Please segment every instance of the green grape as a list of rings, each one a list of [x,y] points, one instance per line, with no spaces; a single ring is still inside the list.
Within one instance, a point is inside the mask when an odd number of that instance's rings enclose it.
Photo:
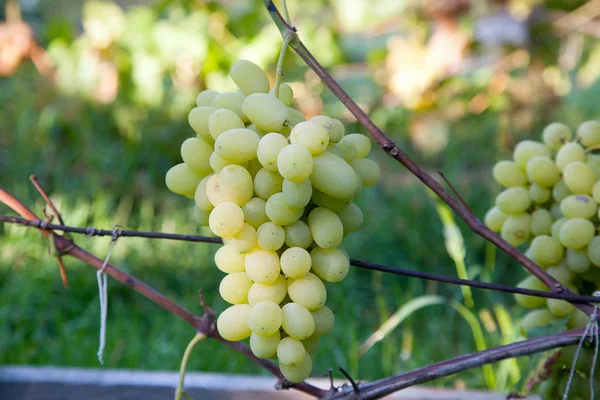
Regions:
[[[516,163],[507,160],[503,160],[495,164],[493,168],[493,176],[496,181],[501,185],[505,187],[511,187],[524,186],[527,182],[527,175],[518,167]]]
[[[489,209],[484,218],[484,222],[486,226],[495,232],[500,232],[502,226],[508,217],[508,215],[503,213],[498,207],[493,207]]]
[[[248,303],[252,306],[262,301],[272,301],[278,304],[283,301],[287,293],[287,283],[285,278],[283,275],[279,275],[275,281],[270,284],[254,283],[249,290],[248,295]]]
[[[567,249],[566,256],[566,264],[569,270],[575,273],[579,274],[587,271],[590,267],[590,261],[587,255],[587,251],[585,248],[580,250],[574,249]]]
[[[292,366],[284,364],[283,363],[279,365],[281,371],[284,377],[288,380],[293,383],[299,383],[309,378],[312,370],[312,360],[309,354],[306,354],[304,359],[302,363],[296,366]]]
[[[282,322],[283,316],[280,306],[276,302],[270,301],[261,301],[252,306],[248,318],[248,323],[250,328],[253,333],[264,336],[270,336],[278,332]]]
[[[285,238],[285,234],[284,230],[281,226],[277,225],[272,222],[268,221],[263,224],[259,227],[257,232],[258,236],[258,244],[263,250],[277,251],[283,246]]]
[[[242,93],[247,96],[253,93],[268,93],[270,86],[270,82],[265,72],[257,65],[251,61],[240,59],[235,62],[230,71],[230,75],[235,84],[237,85]]]
[[[513,187],[503,190],[496,198],[496,205],[503,213],[513,215],[518,215],[523,213],[530,207],[531,203],[527,189],[520,187]]]
[[[208,198],[207,193],[207,184],[209,180],[213,175],[213,174],[208,175],[201,180],[196,189],[194,196],[194,200],[197,208],[206,212],[210,212],[214,207]]]
[[[254,180],[254,178],[258,172],[259,171],[263,168],[260,162],[256,158],[254,159],[249,161],[247,167],[246,167],[248,171],[252,177]]]
[[[532,158],[536,156],[540,156],[549,157],[551,156],[550,150],[543,144],[535,141],[529,140],[525,140],[518,143],[514,150],[513,154],[513,158],[515,162],[520,169],[525,170],[528,161]]]
[[[555,319],[552,313],[547,309],[539,309],[528,312],[520,321],[519,325],[522,335],[527,337],[528,333],[534,328],[543,326],[551,324]]]
[[[574,275],[571,271],[567,266],[567,265],[564,259],[561,263],[554,266],[550,266],[546,271],[549,275],[553,277],[562,283],[565,284],[571,283],[573,279]],[[568,252],[569,248],[567,251]]]
[[[213,108],[218,109],[228,109],[234,112],[241,118],[243,122],[248,122],[248,117],[244,113],[242,109],[242,105],[246,98],[242,93],[236,92],[227,92],[225,93],[220,93],[214,97],[212,104],[211,104]]]
[[[304,340],[310,337],[313,333],[315,329],[315,322],[313,316],[307,308],[295,302],[290,302],[282,307],[283,317],[282,326],[285,332],[291,337],[297,340]]]
[[[324,207],[317,207],[311,211],[308,217],[308,224],[310,228],[312,237],[319,247],[330,249],[339,246],[343,238],[343,225],[338,215],[333,211]]]
[[[286,203],[293,207],[300,208],[307,206],[311,199],[313,189],[310,180],[307,179],[303,181],[299,182],[294,182],[284,179],[282,187],[282,192]]]
[[[340,144],[331,143],[327,146],[326,151],[339,157],[343,159],[344,159],[344,155],[340,147],[337,146]],[[352,145],[347,147],[356,149],[355,148],[353,144],[348,142],[349,145]],[[350,161],[344,160],[348,162]]]
[[[259,128],[267,132],[277,132],[281,131],[284,122],[287,118],[289,113],[288,108],[277,98],[272,95],[264,93],[254,93],[247,96],[242,105],[242,110],[249,120]]]
[[[571,163],[566,166],[563,172],[563,178],[570,191],[574,194],[591,194],[593,186],[595,185],[596,181],[594,173],[590,166],[586,163],[577,161]]]
[[[277,171],[277,158],[282,149],[288,145],[287,139],[281,134],[272,132],[267,134],[260,139],[257,150],[257,157],[263,167],[270,171]]]
[[[266,132],[260,129],[255,125],[253,124],[251,124],[247,126],[247,130],[248,129],[252,130],[258,134],[261,138],[267,134]]]
[[[329,134],[325,127],[317,122],[309,121],[301,122],[294,126],[290,135],[290,142],[301,146],[307,149],[312,154],[318,154],[324,151],[327,147],[329,143]]]
[[[219,293],[224,300],[231,304],[245,304],[248,300],[248,292],[253,283],[245,272],[234,272],[224,277],[219,286]]]
[[[559,262],[563,259],[565,250],[559,241],[551,236],[543,235],[534,238],[530,245],[530,247],[533,256],[540,266],[547,266],[555,264]]]
[[[296,366],[301,364],[304,360],[306,353],[307,353],[302,342],[294,339],[290,337],[286,337],[281,340],[277,348],[277,355],[278,361],[282,364],[290,366]]]
[[[545,188],[535,183],[529,186],[529,196],[534,203],[539,204],[543,204],[550,200],[551,196],[551,192],[549,188]]]
[[[315,247],[311,252],[312,266],[314,273],[327,282],[339,282],[345,278],[349,272],[349,259],[340,248],[326,249]]]
[[[246,272],[251,279],[256,283],[269,284],[274,283],[279,276],[280,272],[280,264],[279,257],[275,251],[269,251],[260,249],[256,249],[246,253],[245,264]]]
[[[600,203],[600,181],[595,183],[592,189],[592,195],[594,199],[597,203]]]
[[[534,256],[531,247],[528,247],[524,254],[525,256],[534,262],[537,263],[537,261]]]
[[[313,159],[309,150],[298,144],[290,144],[283,148],[280,152],[277,159],[277,167],[280,174],[286,179],[295,182],[300,182],[309,178],[313,170]]]
[[[559,237],[560,241],[565,247],[575,249],[580,249],[588,245],[594,236],[596,230],[594,224],[587,219],[579,218],[574,218],[572,219],[568,219],[563,225],[560,230]]]
[[[309,226],[303,221],[297,221],[292,224],[284,227],[285,235],[285,244],[289,247],[295,247],[308,248],[312,244],[313,240],[310,230]]]
[[[319,124],[324,127],[327,131],[329,136],[329,142],[334,143],[338,143],[344,136],[345,132],[345,128],[342,122],[336,119],[323,115],[318,115],[311,118],[310,122],[315,122]]]
[[[563,217],[560,207],[560,205],[559,203],[555,203],[551,205],[550,212],[552,216],[555,220]]]
[[[235,112],[228,109],[218,109],[211,115],[208,121],[208,129],[211,136],[215,139],[222,133],[231,129],[236,129],[245,128],[245,124],[241,119]]]
[[[313,334],[312,336],[307,339],[303,340],[302,343],[304,346],[308,354],[314,354],[317,350],[319,346],[320,338],[320,337]]]
[[[554,221],[552,216],[550,212],[546,209],[540,208],[531,213],[531,218],[530,229],[531,233],[535,236],[542,235],[547,235],[551,234],[552,230],[552,226]]]
[[[312,337],[317,337],[322,336],[328,333],[332,330],[335,320],[333,312],[327,306],[323,306],[317,310],[311,312],[312,315],[315,322],[315,329]]]
[[[305,117],[297,110],[291,107],[287,107],[288,111],[288,121],[291,126],[295,126],[297,124],[301,122],[306,121]],[[288,134],[291,133],[291,128]]]
[[[299,220],[304,212],[304,208],[296,208],[290,206],[285,202],[283,192],[273,194],[267,201],[266,206],[266,213],[270,220],[274,223],[282,226],[291,224]]]
[[[554,162],[550,158],[541,156],[535,156],[528,161],[526,166],[527,176],[530,181],[544,187],[551,187],[555,185],[561,177],[559,171]]]
[[[219,178],[218,174],[214,174],[209,176],[208,180],[206,182],[206,196],[209,202],[214,206],[216,206],[226,201],[225,200],[221,193],[219,185]]]
[[[242,206],[244,217],[246,222],[256,228],[260,227],[265,222],[269,221],[265,211],[266,201],[259,197],[254,197],[251,199]]]
[[[572,138],[572,132],[570,128],[566,125],[562,123],[557,122],[549,124],[545,127],[542,134],[544,142],[549,149],[555,150],[559,149]]]
[[[237,304],[232,306],[231,306],[222,312],[217,319],[217,329],[220,335],[225,339],[229,341],[240,341],[250,336],[252,332],[248,326],[248,318],[251,307],[247,304]]]
[[[584,195],[570,195],[561,201],[560,206],[562,215],[567,218],[584,218],[588,219],[593,217],[596,213],[598,208],[597,202],[591,197]]]
[[[210,157],[209,159],[209,163],[211,167],[211,169],[218,173],[219,172],[228,165],[232,164],[232,163],[223,159],[215,152],[213,152]]]
[[[279,91],[278,96],[277,96],[286,107],[288,107],[291,105],[293,98],[293,92],[292,88],[288,85],[284,83],[282,83],[279,87]],[[274,96],[275,92],[275,88],[272,88],[268,93]]]
[[[204,90],[200,92],[196,98],[196,104],[198,107],[203,106],[211,106],[213,100],[216,95],[220,93],[217,92],[212,90]]]
[[[202,178],[194,173],[186,163],[180,163],[170,168],[167,172],[165,178],[165,182],[167,187],[171,192],[182,195],[193,195]]]
[[[218,189],[220,197],[225,201],[229,201],[241,205],[249,201],[252,197],[254,189],[252,177],[246,169],[238,165],[233,164],[224,167],[218,175]]]
[[[302,278],[294,279],[288,277],[287,284],[288,295],[292,301],[305,307],[309,310],[316,310],[324,305],[327,297],[326,287],[317,275],[309,273]]]
[[[551,234],[555,239],[560,240],[560,231],[562,227],[568,220],[567,218],[559,218],[552,224],[551,233]]]
[[[353,203],[354,196],[342,199],[335,198],[328,195],[316,189],[313,189],[312,202],[321,207],[325,207],[339,213],[343,211]]]
[[[327,151],[331,152],[342,158],[349,163],[356,158],[356,152],[357,154],[356,146],[350,141],[346,141],[328,146]],[[329,148],[333,146],[333,149]]]
[[[280,342],[280,332],[278,329],[273,335],[267,336],[258,335],[254,333],[251,334],[250,339],[250,347],[252,351],[255,356],[261,359],[267,359],[271,358],[276,354],[277,348]]]
[[[369,159],[362,158],[358,158],[351,161],[350,164],[355,171],[358,175],[360,179],[363,186],[368,187],[375,185],[379,181],[381,173],[378,165],[373,161]]]
[[[364,217],[362,211],[355,203],[351,203],[350,205],[340,212],[337,213],[342,223],[343,227],[344,235],[357,230],[363,225]]]
[[[245,272],[245,254],[241,252],[235,247],[232,245],[224,245],[217,250],[215,254],[214,259],[217,268],[223,272],[230,274],[238,272]]]
[[[280,261],[282,272],[288,277],[296,279],[302,278],[308,274],[312,265],[311,255],[304,248],[296,247],[290,247],[281,254]]]
[[[526,242],[529,237],[530,231],[530,226],[531,218],[529,214],[523,214],[519,215],[512,215],[508,217],[502,226],[501,233],[501,237],[513,246],[517,247]]]
[[[592,264],[596,266],[600,267],[600,236],[595,236],[590,242],[588,245],[587,251],[587,255]]]
[[[211,145],[208,144],[201,139],[195,138],[188,138],[183,143],[181,147],[181,155],[184,162],[196,175],[205,176],[211,173],[212,171],[209,161],[210,156],[213,150]]]
[[[560,179],[556,184],[552,190],[552,195],[555,201],[559,202],[561,201],[566,197],[572,193],[570,191],[563,179]]]
[[[268,200],[272,196],[277,193],[282,191],[283,182],[283,178],[278,172],[274,171],[270,171],[264,168],[259,170],[254,179],[254,190],[257,195],[265,200]]]
[[[356,158],[363,158],[367,156],[371,150],[371,143],[368,137],[364,135],[357,133],[353,133],[342,137],[339,143],[342,143],[348,141],[354,144],[356,148]]]
[[[587,156],[587,163],[592,169],[597,180],[600,180],[600,154],[588,153]]]
[[[577,161],[582,162],[586,162],[586,155],[585,151],[581,145],[575,142],[571,142],[564,145],[557,153],[555,159],[556,164],[559,170],[563,172],[566,166],[569,164]]]
[[[232,237],[241,231],[244,225],[244,221],[243,212],[237,204],[230,202],[223,202],[215,207],[211,212],[209,218],[209,227],[214,234],[221,237]]]
[[[549,310],[555,317],[559,318],[563,318],[571,314],[575,308],[572,304],[566,301],[557,299],[550,299],[550,297],[547,301],[547,306]]]
[[[577,131],[577,137],[580,143],[584,146],[590,148],[600,145],[600,122],[591,120],[583,122],[578,128]]]
[[[310,179],[314,187],[320,191],[332,197],[339,199],[343,199],[352,196],[360,183],[359,178],[352,167],[341,158],[327,152],[324,152],[313,157],[313,170]]]
[[[242,230],[231,238],[229,243],[235,247],[242,252],[248,252],[257,246],[257,232],[255,228],[249,224],[244,223]]]
[[[223,159],[235,163],[239,163],[249,161],[256,157],[256,152],[260,138],[256,132],[245,128],[240,129],[231,129],[220,134],[215,141],[215,152]]]
[[[213,143],[213,139],[209,132],[208,127],[208,121],[213,112],[216,111],[216,108],[207,106],[200,106],[192,109],[188,116],[188,120],[189,124],[199,137],[209,143]]]
[[[575,309],[570,320],[569,319],[568,327],[571,329],[578,329],[585,328],[589,324],[590,320],[590,316],[578,309]],[[567,358],[572,361],[573,357],[572,356]]]
[[[528,308],[536,308],[543,307],[546,303],[546,299],[541,297],[537,297],[519,294],[514,295],[516,301],[521,307]],[[518,288],[526,289],[544,291],[548,291],[547,287],[535,276],[529,276],[517,284]]]

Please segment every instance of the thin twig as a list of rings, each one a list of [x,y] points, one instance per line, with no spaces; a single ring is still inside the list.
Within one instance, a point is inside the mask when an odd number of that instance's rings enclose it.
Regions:
[[[443,172],[438,170],[437,172],[451,189],[457,198],[458,198],[465,208],[469,210],[472,214],[474,214],[468,204],[464,199],[458,192],[456,189],[447,178],[444,174]]]
[[[181,400],[185,393],[184,384],[185,376],[190,356],[193,350],[198,343],[206,338],[207,336],[201,333],[197,333],[194,337],[189,343],[186,348],[181,362],[179,379],[177,387],[175,393],[175,400]]]
[[[348,379],[353,389],[354,393],[358,393],[360,392],[360,388],[351,376],[343,367],[339,366],[338,365],[338,370]]]

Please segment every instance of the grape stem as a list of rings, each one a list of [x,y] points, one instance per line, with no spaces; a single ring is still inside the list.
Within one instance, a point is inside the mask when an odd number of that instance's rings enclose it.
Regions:
[[[179,380],[178,385],[175,392],[175,400],[181,400],[185,393],[184,387],[184,383],[186,371],[190,356],[196,344],[205,339],[207,336],[201,333],[197,333],[192,340],[191,340],[186,348],[181,362]]]
[[[282,45],[277,64],[275,74],[276,74],[274,86],[274,93],[275,97],[279,98],[279,89],[284,75],[283,70],[283,64],[286,52],[288,47],[296,35],[292,32],[288,31],[284,36],[283,44]]]

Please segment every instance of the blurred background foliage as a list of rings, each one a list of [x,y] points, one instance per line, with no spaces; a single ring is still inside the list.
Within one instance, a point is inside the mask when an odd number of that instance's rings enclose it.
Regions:
[[[164,173],[179,160],[179,144],[193,133],[186,120],[196,95],[201,89],[234,90],[227,71],[235,60],[246,57],[267,69],[272,80],[281,38],[259,0],[99,1],[9,0],[0,9],[0,184],[40,213],[44,205],[26,178],[35,173],[54,198],[69,225],[111,228],[115,223],[133,229],[186,233],[200,232],[193,219],[190,202],[166,191]],[[429,171],[442,171],[481,218],[498,188],[492,183],[490,167],[497,158],[506,158],[517,140],[539,137],[543,125],[558,119],[574,127],[583,120],[600,117],[597,100],[600,96],[600,2],[568,0],[397,0],[289,1],[290,13],[304,43],[384,131]],[[338,318],[334,332],[323,339],[314,371],[323,377],[332,366],[343,365],[357,379],[376,379],[468,352],[520,339],[516,323],[523,312],[508,295],[462,289],[355,269],[343,283],[329,286],[329,304]],[[99,307],[95,272],[75,260],[66,260],[71,289],[62,288],[55,259],[48,255],[48,244],[33,231],[4,224],[0,229],[0,362],[7,364],[45,364],[98,367],[96,357],[99,323]],[[363,228],[346,239],[344,245],[353,258],[513,285],[526,275],[523,269],[473,234],[399,165],[376,149],[371,156],[380,163],[384,179],[358,199],[367,219]],[[106,368],[176,369],[186,343],[194,335],[187,325],[119,283],[110,282]],[[218,312],[226,307],[216,291],[221,275],[211,262],[215,249],[209,245],[121,238],[112,255],[113,262],[197,313],[201,313],[197,292],[200,287]],[[365,131],[295,54],[289,51],[284,67],[286,80],[294,88],[296,106],[307,116],[324,113],[345,121],[348,131]],[[517,390],[536,362],[523,358],[460,374],[435,383],[446,386]],[[192,370],[266,374],[243,357],[218,343],[203,342],[189,365]],[[108,239],[78,237],[76,242],[101,257],[107,254]]]

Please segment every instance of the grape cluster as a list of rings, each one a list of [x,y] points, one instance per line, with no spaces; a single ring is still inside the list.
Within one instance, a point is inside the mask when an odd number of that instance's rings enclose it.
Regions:
[[[310,376],[313,356],[321,337],[332,329],[335,316],[326,305],[327,292],[324,282],[340,282],[349,273],[349,258],[345,251],[339,247],[344,237],[363,225],[363,213],[353,201],[364,187],[375,185],[381,175],[378,164],[366,158],[372,147],[367,136],[356,133],[346,135],[343,122],[323,115],[315,116],[306,121],[302,114],[290,106],[293,96],[291,87],[282,83],[276,95],[264,70],[249,61],[238,60],[229,73],[239,90],[232,93],[219,93],[209,90],[201,91],[189,116],[189,123],[198,136],[184,140],[180,150],[183,162],[171,168],[166,175],[166,185],[172,192],[195,199],[195,217],[199,224],[210,227],[212,232],[223,239],[224,244],[215,254],[215,265],[226,274],[219,287],[222,298],[232,305],[220,314],[216,323],[220,335],[230,341],[249,339],[251,351],[259,358],[277,358],[284,377],[293,382],[299,382]]]

